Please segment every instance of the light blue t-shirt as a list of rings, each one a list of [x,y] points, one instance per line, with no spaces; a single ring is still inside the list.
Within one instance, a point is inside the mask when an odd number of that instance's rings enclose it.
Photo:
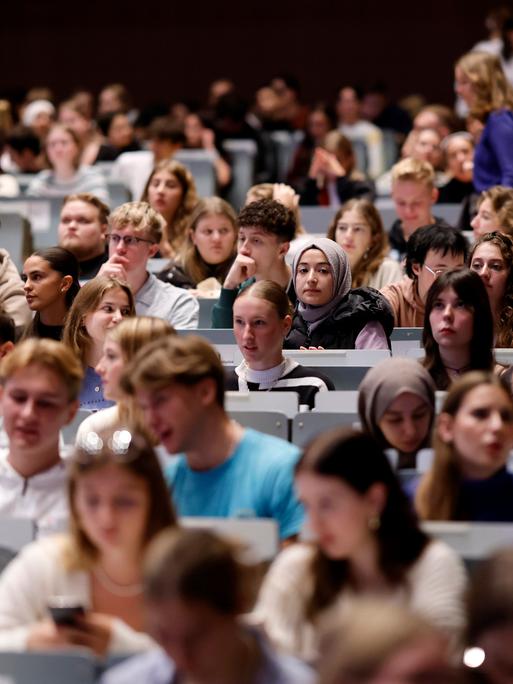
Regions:
[[[246,428],[242,437],[231,457],[217,467],[204,471],[194,471],[188,466],[185,454],[174,456],[165,470],[166,480],[172,492],[173,501],[180,516],[226,517],[239,518],[272,518],[278,522],[280,538],[284,539],[299,533],[303,522],[304,512],[294,493],[293,480],[293,470],[300,453],[297,447],[281,439]]]
[[[118,665],[108,669],[100,680],[100,684],[132,684],[135,680],[146,684],[176,684],[183,681],[173,661],[161,650],[153,650],[146,653],[135,656]],[[253,634],[257,641],[261,654],[258,670],[251,679],[251,684],[314,684],[317,680],[315,673],[308,665],[289,655],[274,652],[263,636],[253,629],[247,629]],[[246,677],[243,681],[250,682]]]

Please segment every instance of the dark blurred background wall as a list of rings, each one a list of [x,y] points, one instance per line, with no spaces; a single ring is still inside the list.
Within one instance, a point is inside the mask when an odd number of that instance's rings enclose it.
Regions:
[[[227,0],[216,2],[135,0],[73,3],[60,0],[4,0],[0,6],[0,96],[12,95],[32,86],[49,85],[60,100],[78,86],[98,91],[107,82],[120,81],[126,84],[139,105],[204,97],[209,82],[220,75],[232,77],[243,94],[248,96],[277,72],[292,72],[300,78],[305,101],[334,98],[338,85],[353,81],[367,85],[379,78],[387,82],[394,97],[421,91],[430,100],[452,104],[453,61],[485,35],[484,15],[496,2],[457,0],[412,1],[328,0],[307,1]]]

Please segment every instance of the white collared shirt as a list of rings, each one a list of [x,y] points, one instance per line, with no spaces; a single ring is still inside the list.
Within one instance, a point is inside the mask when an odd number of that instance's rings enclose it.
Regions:
[[[65,464],[62,460],[51,468],[29,478],[22,477],[7,460],[8,450],[3,450],[0,454],[0,515],[20,518],[32,518],[36,524],[38,536],[44,536],[67,529],[69,517],[67,497],[67,472]]]

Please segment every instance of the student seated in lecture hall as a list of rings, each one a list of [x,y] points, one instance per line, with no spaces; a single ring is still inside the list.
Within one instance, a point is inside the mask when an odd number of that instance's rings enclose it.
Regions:
[[[264,280],[257,282],[240,292],[234,304],[234,336],[244,359],[233,371],[227,372],[225,388],[229,390],[252,391],[290,391],[298,393],[299,405],[314,408],[316,392],[333,390],[334,386],[331,380],[316,369],[304,367],[297,362],[284,356],[282,351],[283,343],[292,323],[292,307],[286,294],[280,286],[271,281]]]

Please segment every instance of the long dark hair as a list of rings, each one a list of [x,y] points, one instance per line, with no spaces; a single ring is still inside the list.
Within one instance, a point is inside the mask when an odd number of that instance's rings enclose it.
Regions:
[[[378,561],[380,571],[391,585],[400,585],[406,581],[406,574],[422,553],[429,540],[427,536],[419,527],[409,502],[398,481],[384,452],[369,435],[354,430],[342,428],[322,434],[310,443],[296,466],[296,473],[308,472],[325,477],[335,477],[363,496],[373,484],[381,483],[385,486],[387,493],[379,527],[375,532],[379,550]],[[334,560],[329,557],[318,547],[312,560],[313,591],[306,605],[306,617],[312,621],[319,612],[331,604],[340,591],[350,582],[350,562],[344,559]]]
[[[477,273],[465,267],[445,272],[435,280],[428,292],[425,310],[423,337],[423,344],[425,351],[425,357],[423,363],[433,378],[438,390],[444,390],[448,388],[451,381],[442,362],[438,345],[434,338],[430,321],[430,317],[434,304],[439,296],[444,290],[452,288],[465,305],[474,312],[473,334],[470,343],[470,361],[468,370],[478,370],[491,371],[493,366],[493,319],[488,297],[485,287]]]
[[[79,262],[73,253],[67,249],[57,246],[34,251],[31,256],[36,256],[46,261],[50,266],[52,270],[57,272],[63,277],[68,275],[72,277],[72,281],[71,285],[65,294],[65,303],[69,311],[74,300],[80,289],[79,274]],[[25,330],[23,335],[23,339],[30,337],[38,336],[40,320],[40,312],[37,311],[32,321]]]

